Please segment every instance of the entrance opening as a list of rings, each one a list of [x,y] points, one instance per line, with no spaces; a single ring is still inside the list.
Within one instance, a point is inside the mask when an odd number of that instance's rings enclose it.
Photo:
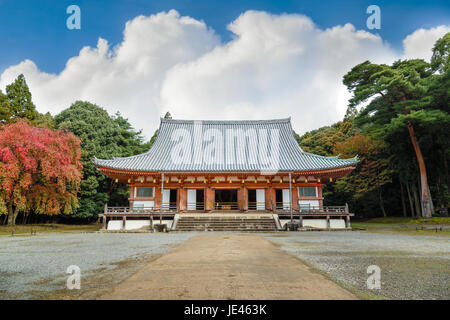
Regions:
[[[283,198],[283,194],[282,189],[278,189],[274,190],[276,191],[276,200],[277,206],[279,203],[281,207],[282,206]]]
[[[177,201],[177,190],[175,189],[170,189],[170,203],[176,203]]]
[[[257,199],[256,201],[256,189],[248,189],[248,202],[252,203],[256,203]]]
[[[205,190],[203,189],[197,189],[196,192],[196,201],[197,199],[196,206],[196,210],[203,210],[205,209],[204,200],[204,194]]]
[[[204,210],[205,206],[204,201],[204,189],[188,189],[187,192],[187,210]]]
[[[215,192],[215,205],[216,209],[221,210],[238,210],[237,193],[237,189],[216,189]]]
[[[177,190],[175,189],[163,189],[162,193],[162,197],[161,210],[168,210],[173,211],[177,210]]]
[[[169,200],[169,209],[172,210],[177,210],[177,189],[170,189]]]
[[[276,189],[275,192],[276,209],[283,209],[283,189]]]

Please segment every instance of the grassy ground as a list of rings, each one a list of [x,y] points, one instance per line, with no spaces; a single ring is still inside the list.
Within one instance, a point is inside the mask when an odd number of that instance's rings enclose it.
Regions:
[[[450,217],[435,217],[428,219],[418,218],[418,219],[399,217],[388,217],[384,218],[376,218],[361,222],[352,222],[352,227],[358,229],[364,229],[370,232],[393,232],[414,235],[428,235],[450,236]]]
[[[10,226],[0,225],[0,236],[5,235],[11,236],[14,230],[14,234],[24,236],[28,235],[32,235],[32,233],[40,234],[41,233],[68,233],[89,232],[98,231],[102,226],[98,224],[78,225],[56,224],[28,224],[26,225],[20,225]]]

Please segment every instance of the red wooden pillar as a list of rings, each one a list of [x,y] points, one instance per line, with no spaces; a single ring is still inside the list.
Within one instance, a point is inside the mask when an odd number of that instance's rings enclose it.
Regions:
[[[186,211],[187,205],[187,190],[183,188],[180,188],[179,191],[179,211],[182,212]]]
[[[299,210],[298,195],[298,188],[296,187],[292,187],[292,198],[291,196],[292,202],[292,207],[294,211],[298,211]]]
[[[133,208],[134,204],[135,192],[135,188],[134,186],[130,186],[130,190],[129,207],[132,208]]]
[[[319,199],[319,206],[322,210],[323,206],[323,202],[322,187],[324,185],[321,185],[317,187],[318,193],[317,195]]]
[[[210,211],[214,209],[215,195],[215,190],[210,188],[206,188],[205,191],[205,209],[206,211]]]
[[[155,209],[159,209],[161,205],[162,197],[161,189],[159,188],[155,188],[155,194],[154,205]]]
[[[241,187],[242,188],[238,189],[237,195],[238,199],[238,203],[240,211],[247,211],[248,209],[248,192],[247,188]]]
[[[266,188],[265,190],[265,194],[266,210],[273,211],[274,211],[276,207],[275,200],[275,189],[271,188]]]

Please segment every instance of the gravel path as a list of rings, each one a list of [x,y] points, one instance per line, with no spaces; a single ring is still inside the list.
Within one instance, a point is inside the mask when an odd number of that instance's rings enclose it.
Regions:
[[[185,241],[196,234],[192,233],[114,234],[89,233],[79,234],[56,234],[27,237],[0,237],[0,299],[8,299],[12,298],[27,299],[35,297],[35,292],[60,290],[65,288],[65,282],[69,276],[66,272],[68,266],[75,265],[80,266],[82,278],[100,269],[115,269],[122,262],[126,260],[138,260],[165,253],[174,246]],[[126,273],[117,278],[111,279],[110,285],[119,281],[135,270],[131,269]]]
[[[446,237],[422,236],[414,236],[389,233],[381,234],[355,231],[347,232],[294,232],[279,234],[262,235],[288,252],[326,273],[346,286],[355,289],[365,297],[379,297],[391,299],[450,299],[450,239]],[[369,290],[366,283],[368,276],[366,268],[371,265],[378,265],[381,269],[381,290]]]
[[[282,299],[357,299],[354,295],[327,278],[313,271],[293,256],[280,249],[259,235],[249,233],[243,234],[233,233],[225,234],[204,232],[193,237],[156,260],[150,263],[103,295],[99,299],[183,299],[208,300],[212,299],[237,300],[249,299],[253,300]]]

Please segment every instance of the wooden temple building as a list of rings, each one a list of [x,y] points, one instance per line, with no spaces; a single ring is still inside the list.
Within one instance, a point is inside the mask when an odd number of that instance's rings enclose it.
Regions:
[[[215,217],[229,224],[231,219],[239,219],[240,229],[245,228],[245,222],[269,217],[274,220],[275,229],[281,229],[285,222],[295,219],[302,226],[321,228],[348,228],[350,224],[350,214],[346,205],[329,207],[323,205],[322,189],[325,183],[330,183],[352,171],[358,162],[357,157],[349,159],[322,156],[304,152],[295,139],[289,119],[242,121],[205,121],[162,119],[155,142],[148,152],[138,155],[107,160],[93,159],[99,171],[118,182],[127,183],[130,188],[129,207],[104,207],[103,220],[108,229],[132,229],[155,223],[165,223],[172,229],[183,230],[182,225],[199,230],[213,225]],[[194,219],[201,225],[195,225]]]

